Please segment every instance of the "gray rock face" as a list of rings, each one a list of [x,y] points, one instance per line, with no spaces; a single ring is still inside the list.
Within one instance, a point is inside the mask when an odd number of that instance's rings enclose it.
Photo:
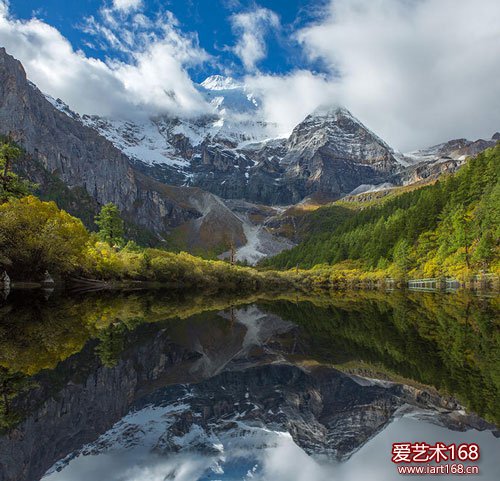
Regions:
[[[214,107],[214,114],[192,119],[179,119],[162,116],[141,121],[103,119],[96,116],[79,116],[61,101],[47,97],[55,108],[86,126],[90,127],[108,139],[134,162],[134,167],[166,184],[196,186],[227,199],[242,199],[270,204],[287,204],[300,201],[306,196],[318,192],[325,197],[336,198],[351,191],[360,184],[380,183],[401,167],[391,148],[343,108],[317,110],[298,125],[289,137],[267,140],[274,130],[261,118],[257,100],[245,87],[231,80],[216,76],[199,85],[199,90]]]
[[[309,194],[318,193],[335,198],[349,192],[361,184],[377,184],[394,172],[398,170],[399,165],[390,147],[353,117],[346,109],[340,108],[331,110],[319,111],[309,116],[295,128],[286,144],[286,154],[281,162],[286,166],[285,183],[294,186],[288,189],[294,201],[299,201]]]
[[[205,194],[196,189],[181,187],[168,187],[134,169],[129,159],[110,142],[92,129],[85,126],[77,119],[56,109],[37,88],[27,81],[25,72],[21,64],[6,52],[4,48],[0,48],[0,133],[11,137],[23,146],[31,157],[42,164],[50,172],[57,175],[69,188],[83,188],[100,204],[111,202],[116,204],[127,219],[151,231],[162,234],[186,222],[203,217],[203,213],[189,200],[197,200]],[[227,222],[237,231],[235,236],[241,238],[241,222]]]
[[[1,270],[0,273],[0,290],[9,290],[11,285],[11,281],[9,276],[7,272],[5,270]]]
[[[479,139],[475,141],[471,141],[466,139],[456,139],[431,147],[406,154],[407,158],[413,160],[414,164],[398,172],[392,177],[391,181],[400,184],[412,184],[417,182],[435,180],[441,175],[455,172],[466,162],[467,158],[472,157],[489,148],[497,144],[494,137],[490,140]]]
[[[316,193],[334,199],[349,192],[361,184],[382,182],[401,168],[391,148],[365,127],[345,109],[340,108],[330,110],[318,111],[308,117],[296,127],[288,139],[280,139],[241,146],[234,143],[220,141],[216,138],[208,140],[193,148],[190,163],[191,176],[189,182],[224,198],[240,199],[271,204],[289,204],[298,202],[307,196]],[[174,180],[173,174],[165,177],[166,167],[151,166],[146,169],[153,176],[164,175],[163,180]]]

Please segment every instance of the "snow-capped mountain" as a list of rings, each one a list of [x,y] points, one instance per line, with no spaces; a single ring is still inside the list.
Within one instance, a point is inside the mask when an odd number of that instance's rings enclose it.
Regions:
[[[85,125],[96,130],[132,159],[150,165],[165,165],[188,173],[189,160],[195,155],[195,150],[203,144],[218,144],[222,147],[228,146],[233,148],[249,142],[257,142],[268,138],[274,127],[263,120],[259,113],[259,103],[254,94],[243,85],[228,77],[215,75],[208,78],[196,87],[213,108],[212,114],[194,118],[178,118],[165,115],[140,120],[122,119],[107,119],[92,115],[80,116],[71,110],[69,106],[59,99],[47,98],[55,107],[73,118],[78,119]]]
[[[255,95],[248,90],[246,86],[230,77],[226,77],[219,75],[213,75],[204,80],[197,88],[213,106],[219,111],[226,109],[236,113],[254,113],[260,108],[260,103]]]
[[[308,116],[294,130],[289,138],[280,138],[277,134],[279,126],[265,122],[259,98],[244,84],[228,77],[213,75],[196,87],[213,109],[213,113],[195,118],[177,118],[162,116],[141,120],[105,119],[95,116],[79,116],[60,100],[49,99],[56,108],[98,132],[134,161],[140,170],[168,184],[197,186],[225,198],[236,198],[268,203],[293,203],[320,189],[333,199],[349,192],[362,183],[377,183],[401,166],[397,156],[387,144],[370,131],[344,108],[330,108],[320,109]]]
[[[79,116],[60,100],[49,99],[56,108],[91,128],[110,141],[134,162],[136,168],[164,183],[181,186],[196,186],[227,199],[240,199],[268,204],[293,204],[313,194],[332,200],[362,189],[413,182],[421,178],[435,176],[442,172],[455,170],[467,156],[487,147],[494,141],[467,141],[463,139],[448,142],[431,148],[404,154],[395,151],[345,108],[328,106],[318,108],[297,125],[288,138],[278,136],[279,126],[266,122],[258,96],[243,83],[232,78],[214,74],[198,85],[197,89],[212,107],[212,113],[194,118],[176,118],[165,115],[141,120],[105,119],[95,116]]]

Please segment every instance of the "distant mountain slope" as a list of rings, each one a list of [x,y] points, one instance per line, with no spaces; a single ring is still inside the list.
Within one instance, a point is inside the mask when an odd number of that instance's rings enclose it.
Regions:
[[[339,216],[333,217],[334,221],[325,223],[321,230],[293,249],[266,261],[264,265],[283,268],[299,266],[308,268],[321,263],[333,264],[348,260],[360,262],[366,269],[384,269],[390,267],[401,274],[413,271],[424,276],[436,276],[444,273],[457,275],[470,270],[500,270],[500,144],[493,148],[489,149],[468,161],[464,167],[455,174],[433,184],[392,197],[386,201],[356,212],[343,221],[337,222]],[[339,205],[316,210],[313,214],[317,218],[328,218],[332,210],[339,209]]]
[[[218,248],[221,253],[231,242],[238,246],[246,244],[242,220],[233,214],[216,196],[196,188],[167,186],[145,175],[134,168],[129,158],[93,129],[86,126],[70,112],[62,112],[51,104],[40,91],[28,81],[22,65],[0,47],[0,134],[8,135],[25,149],[29,156],[23,160],[23,170],[37,182],[50,182],[60,179],[65,186],[74,192],[82,188],[98,206],[111,201],[117,205],[126,219],[155,234],[160,239],[182,225],[190,224],[189,233],[184,246],[198,246],[201,242],[206,249]],[[210,229],[210,235],[200,236],[204,229]]]
[[[192,118],[180,118],[164,115],[148,118],[134,118],[133,111],[128,119],[107,119],[94,116],[76,114],[60,99],[47,98],[57,109],[98,132],[131,159],[136,169],[164,183],[180,186],[196,186],[227,199],[238,199],[269,204],[294,204],[311,195],[318,195],[326,199],[335,200],[363,186],[371,190],[381,184],[401,185],[437,177],[443,173],[455,171],[465,158],[495,144],[494,140],[479,140],[475,142],[460,139],[406,154],[397,153],[344,108],[328,107],[319,108],[299,123],[288,138],[279,135],[279,126],[265,121],[260,98],[243,83],[220,75],[212,75],[196,87],[213,109],[212,113]]]
[[[287,204],[294,203],[315,192],[320,192],[333,199],[351,191],[362,183],[380,182],[403,167],[391,148],[367,129],[345,109],[337,109],[315,112],[298,125],[288,139],[264,139],[270,132],[269,126],[255,114],[252,118],[247,117],[248,110],[244,106],[238,117],[232,109],[240,105],[233,98],[240,89],[236,87],[230,90],[217,90],[214,95],[220,93],[218,107],[224,116],[213,119],[206,118],[197,120],[195,124],[180,120],[168,121],[164,118],[153,121],[168,143],[164,150],[166,156],[172,156],[168,163],[149,162],[149,153],[132,156],[148,165],[141,168],[145,171],[163,181],[197,186],[226,198],[243,199],[271,204]],[[148,145],[153,135],[144,134],[140,145],[122,147],[124,141],[112,138],[110,133],[98,128],[101,133],[109,138],[126,153],[133,154]],[[145,127],[135,126],[127,131],[143,132]],[[176,127],[161,128],[169,122]]]

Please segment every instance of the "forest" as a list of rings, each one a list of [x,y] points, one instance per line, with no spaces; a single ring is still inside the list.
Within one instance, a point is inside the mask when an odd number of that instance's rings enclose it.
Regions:
[[[323,207],[307,215],[304,223],[310,226],[308,238],[296,247],[264,261],[254,269],[223,261],[203,259],[184,252],[174,253],[161,248],[144,247],[127,238],[125,224],[117,207],[112,204],[103,205],[92,221],[98,232],[90,232],[80,219],[72,216],[52,201],[44,201],[32,194],[37,187],[14,173],[12,166],[23,153],[19,147],[5,139],[0,144],[0,273],[6,271],[14,281],[36,281],[42,279],[46,272],[56,279],[85,278],[106,281],[124,281],[129,280],[173,285],[184,289],[208,287],[247,291],[271,288],[295,288],[310,289],[327,285],[332,288],[352,287],[357,281],[380,281],[388,277],[399,279],[446,276],[461,279],[480,273],[498,273],[500,269],[500,184],[498,179],[500,166],[500,144],[470,160],[455,174],[444,177],[430,185],[394,196],[346,215],[346,209],[338,205]]]
[[[360,210],[344,219],[331,215],[342,207],[338,205],[324,207],[314,212],[315,218],[332,218],[335,222],[325,223],[302,243],[290,250],[263,262],[262,266],[282,269],[299,268],[304,269],[333,267],[340,270],[343,266],[366,272],[377,272],[398,278],[405,277],[437,277],[442,276],[461,277],[480,272],[498,272],[500,265],[499,245],[500,233],[500,144],[468,161],[456,174],[442,177],[431,185],[395,196]]]

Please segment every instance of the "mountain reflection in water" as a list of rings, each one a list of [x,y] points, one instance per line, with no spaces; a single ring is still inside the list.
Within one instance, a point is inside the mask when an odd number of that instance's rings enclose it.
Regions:
[[[415,431],[423,428],[431,442],[433,436],[449,437],[456,442],[481,438],[483,452],[498,450],[498,441],[490,431],[499,423],[499,297],[481,298],[465,294],[353,292],[308,297],[282,294],[244,298],[213,296],[176,296],[163,292],[52,294],[48,299],[14,291],[0,307],[0,481],[38,480],[49,470],[47,481],[95,479],[91,472],[109,480],[156,479],[190,480],[215,479],[326,479],[332,475],[348,480],[357,469],[354,460],[378,452],[382,465],[392,469],[389,444],[380,445],[385,436],[400,436],[393,441],[413,440]],[[496,468],[483,459],[488,476]]]

